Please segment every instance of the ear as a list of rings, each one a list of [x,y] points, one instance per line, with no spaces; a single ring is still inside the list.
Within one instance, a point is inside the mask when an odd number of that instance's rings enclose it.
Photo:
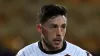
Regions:
[[[37,24],[36,27],[37,30],[40,34],[42,30],[41,26],[42,28],[41,24]]]

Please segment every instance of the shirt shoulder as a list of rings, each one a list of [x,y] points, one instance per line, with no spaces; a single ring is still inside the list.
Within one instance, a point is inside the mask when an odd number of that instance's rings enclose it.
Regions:
[[[83,49],[78,46],[68,42],[65,43],[67,43],[67,47],[66,51],[67,49],[69,53],[75,56],[87,56],[87,52],[87,51]],[[89,55],[92,56],[89,52],[88,53]]]
[[[38,42],[36,42],[31,44],[27,46],[26,46],[20,50],[19,51],[16,56],[31,56],[29,55],[33,54],[35,55],[35,51],[37,48],[35,47],[38,47]]]

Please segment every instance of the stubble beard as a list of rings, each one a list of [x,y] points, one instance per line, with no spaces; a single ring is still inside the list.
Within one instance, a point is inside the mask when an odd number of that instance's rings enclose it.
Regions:
[[[62,44],[63,40],[60,44],[62,46],[58,47],[53,47],[52,43],[49,42],[42,38],[42,44],[43,48],[47,51],[55,51],[61,49],[63,45],[63,42]]]

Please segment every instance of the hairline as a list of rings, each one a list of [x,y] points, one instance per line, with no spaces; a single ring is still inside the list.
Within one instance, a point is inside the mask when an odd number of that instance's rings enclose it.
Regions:
[[[42,23],[43,22],[39,22],[39,24],[43,24],[42,25],[46,23],[49,19],[54,19],[59,16],[65,16],[67,19],[67,16],[66,15],[62,15],[58,14],[60,15],[55,15],[49,18],[44,22]]]

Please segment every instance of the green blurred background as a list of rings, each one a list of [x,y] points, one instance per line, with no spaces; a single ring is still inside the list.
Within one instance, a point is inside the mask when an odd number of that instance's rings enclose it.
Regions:
[[[0,0],[0,56],[15,56],[16,53],[22,48],[27,45],[37,41],[40,39],[40,35],[37,31],[35,27],[36,27],[37,21],[37,14],[41,6],[45,4],[51,4],[51,3],[63,5],[67,8],[68,14],[68,22],[67,33],[65,37],[66,40],[74,44],[79,46],[84,49],[90,52],[95,56],[100,56],[100,0]]]

